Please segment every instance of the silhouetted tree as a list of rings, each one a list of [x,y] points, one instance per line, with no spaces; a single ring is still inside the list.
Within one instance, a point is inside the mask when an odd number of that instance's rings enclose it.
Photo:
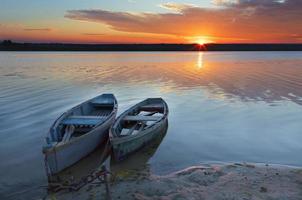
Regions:
[[[10,40],[3,40],[2,45],[7,46],[12,45],[14,43]]]

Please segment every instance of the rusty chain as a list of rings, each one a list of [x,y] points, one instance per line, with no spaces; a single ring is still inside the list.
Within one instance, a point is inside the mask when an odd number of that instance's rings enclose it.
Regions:
[[[86,185],[89,184],[93,183],[97,178],[98,180],[98,182],[93,184],[99,184],[106,183],[107,180],[106,179],[107,175],[112,175],[112,173],[108,171],[103,166],[101,170],[97,170],[81,178],[80,181],[76,182],[74,182],[71,180],[63,182],[57,181],[53,181],[49,182],[48,188],[50,191],[57,192],[63,190],[73,191],[77,191]]]

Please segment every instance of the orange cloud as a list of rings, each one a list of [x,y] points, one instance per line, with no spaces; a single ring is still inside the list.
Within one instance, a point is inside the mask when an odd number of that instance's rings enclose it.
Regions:
[[[25,28],[22,30],[27,31],[47,31],[45,32],[50,31],[53,29],[47,28]]]
[[[82,33],[83,35],[94,36],[103,36],[106,34],[100,33]]]
[[[161,6],[175,12],[161,13],[145,13],[117,12],[97,9],[87,10],[73,10],[67,11],[65,17],[70,19],[100,23],[108,25],[113,30],[125,33],[132,33],[155,34],[166,35],[166,37],[177,37],[188,38],[204,36],[216,42],[301,42],[302,28],[302,24],[301,20],[302,14],[302,0],[289,0],[285,1],[277,0],[215,0],[217,8],[205,8],[184,4],[166,3]]]

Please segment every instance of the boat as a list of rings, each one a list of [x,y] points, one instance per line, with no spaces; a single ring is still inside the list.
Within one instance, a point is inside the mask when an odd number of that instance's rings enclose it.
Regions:
[[[138,150],[147,144],[165,129],[168,123],[168,107],[166,102],[161,98],[149,98],[135,105],[127,110],[118,117],[111,128],[109,132],[109,137],[113,152],[114,160],[119,161],[125,159],[128,155]]]
[[[45,164],[47,175],[53,175],[74,164],[78,161],[83,158],[96,149],[97,146],[108,140],[108,132],[116,117],[118,105],[115,96],[112,94],[103,94],[96,97],[74,107],[61,115],[52,125],[46,137],[46,144],[43,148],[43,152],[45,156]]]

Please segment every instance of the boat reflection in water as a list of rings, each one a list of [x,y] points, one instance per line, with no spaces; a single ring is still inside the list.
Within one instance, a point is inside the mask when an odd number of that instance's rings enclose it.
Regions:
[[[148,160],[153,156],[160,145],[167,132],[168,122],[165,127],[157,137],[148,144],[142,148],[138,151],[130,155],[126,160],[119,162],[114,162],[113,156],[109,157],[111,153],[111,147],[108,143],[104,143],[98,148],[93,152],[75,164],[69,167],[64,170],[53,176],[49,177],[49,182],[57,182],[64,183],[68,182],[72,183],[76,183],[80,182],[83,178],[96,171],[102,170],[101,169],[104,164],[108,170],[110,170],[114,177],[121,178],[125,178],[134,177],[130,175],[138,175],[140,174],[149,175],[150,173],[148,165]]]
[[[168,122],[167,122],[164,129],[161,130],[161,133],[148,144],[136,152],[128,156],[126,160],[116,162],[111,155],[110,169],[112,173],[115,177],[117,181],[121,179],[136,178],[140,176],[149,176],[151,174],[148,162],[150,158],[152,158],[155,153],[159,147],[165,136],[167,132],[168,126]]]
[[[67,181],[70,182],[78,182],[84,177],[98,170],[100,170],[103,164],[106,160],[108,157],[110,153],[110,149],[108,149],[107,140],[106,142],[100,145],[97,149],[87,156],[75,164],[54,175],[50,177],[49,178],[49,182],[59,182],[63,183]]]

